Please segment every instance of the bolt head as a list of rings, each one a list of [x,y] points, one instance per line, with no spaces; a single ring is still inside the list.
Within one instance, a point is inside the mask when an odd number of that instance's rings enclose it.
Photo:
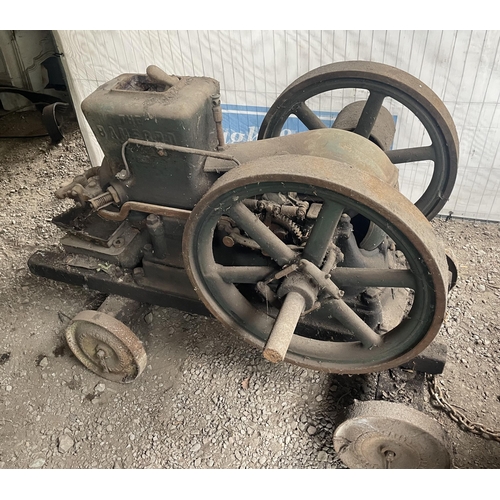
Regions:
[[[135,267],[132,272],[134,277],[139,277],[144,276],[144,269],[141,267]]]
[[[123,169],[115,175],[116,178],[120,180],[124,180],[128,178],[127,170]]]

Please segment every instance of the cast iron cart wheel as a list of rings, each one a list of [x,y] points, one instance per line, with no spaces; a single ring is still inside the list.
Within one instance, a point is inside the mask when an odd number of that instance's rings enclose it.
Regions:
[[[451,467],[451,462],[448,439],[443,429],[438,422],[421,412],[402,404],[384,401],[358,401],[347,410],[346,420],[335,429],[333,440],[335,450],[342,461],[351,469],[446,469]]]
[[[103,378],[116,382],[127,383],[134,381],[143,371],[147,362],[147,356],[140,340],[128,327],[114,317],[98,311],[86,310],[77,314],[65,332],[66,339],[71,350],[77,358],[87,368]]]
[[[333,270],[329,282],[340,287],[352,285],[368,287],[397,287],[415,290],[411,309],[399,324],[383,335],[378,335],[348,307],[342,299],[324,300],[318,312],[334,318],[351,330],[354,338],[319,340],[303,335],[294,334],[284,360],[305,367],[336,373],[368,373],[394,367],[412,359],[430,343],[437,333],[444,319],[447,291],[447,275],[446,258],[429,223],[416,207],[399,192],[373,176],[344,163],[318,157],[286,155],[259,159],[224,174],[195,207],[185,227],[183,245],[185,268],[200,298],[217,319],[256,347],[263,349],[277,320],[267,303],[262,304],[241,292],[243,284],[257,284],[293,263],[307,260],[309,270],[320,267],[344,211],[351,209],[378,225],[393,241],[406,258],[410,269],[374,269],[338,268]],[[292,192],[322,200],[323,205],[301,254],[277,237],[242,201],[262,194]],[[234,265],[223,265],[215,260],[213,248],[218,224],[222,216],[228,216],[269,256],[267,265],[249,267]]]
[[[443,207],[449,198],[456,179],[458,159],[458,138],[452,118],[445,106],[435,93],[418,79],[399,69],[379,63],[360,61],[334,63],[320,67],[307,73],[295,81],[284,90],[271,107],[265,117],[259,130],[258,139],[264,139],[279,136],[285,122],[290,115],[296,115],[309,130],[327,127],[307,105],[306,101],[310,98],[332,90],[343,89],[368,89],[369,96],[354,133],[368,138],[385,99],[389,97],[399,102],[411,111],[420,121],[430,137],[431,145],[397,150],[385,151],[389,158],[395,164],[432,160],[434,164],[431,180],[425,191],[415,204],[430,221]]]

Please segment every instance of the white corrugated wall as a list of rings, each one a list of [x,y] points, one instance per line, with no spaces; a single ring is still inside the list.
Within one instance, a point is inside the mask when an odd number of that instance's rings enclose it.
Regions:
[[[500,129],[499,125],[500,111],[500,31],[435,31],[56,31],[55,35],[61,50],[75,105],[79,107],[82,100],[100,85],[123,73],[144,73],[148,65],[155,64],[170,74],[214,77],[221,82],[221,99],[225,106],[225,117],[232,113],[232,120],[223,120],[228,141],[255,139],[257,126],[247,116],[261,120],[265,109],[270,106],[285,87],[307,71],[332,62],[351,60],[369,60],[393,65],[421,79],[444,101],[455,122],[460,140],[460,159],[457,180],[453,194],[441,213],[477,219],[500,220]],[[389,108],[399,124],[394,147],[417,146],[426,141],[417,120],[395,102]],[[401,166],[401,186],[404,194],[415,201],[423,191],[431,169],[426,162]],[[314,110],[336,113],[354,97],[348,92],[337,98],[316,99]],[[102,155],[89,129],[79,116],[92,163],[99,164]],[[229,130],[227,123],[236,125],[234,130]]]

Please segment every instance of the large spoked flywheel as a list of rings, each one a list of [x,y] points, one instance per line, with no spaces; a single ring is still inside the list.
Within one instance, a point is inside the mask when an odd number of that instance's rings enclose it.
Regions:
[[[367,373],[397,366],[413,358],[431,342],[441,326],[446,309],[447,271],[446,258],[428,222],[418,209],[400,193],[375,177],[348,164],[328,159],[308,156],[286,155],[256,160],[224,174],[194,208],[184,231],[183,250],[186,270],[201,300],[222,323],[255,346],[264,350],[265,357],[272,361],[286,361],[310,368],[337,373]],[[354,213],[381,229],[384,235],[380,246],[370,252],[353,250],[352,255],[359,255],[358,261],[353,260],[349,249],[356,245],[348,213]],[[375,296],[369,291],[383,292],[391,298],[401,294],[405,300],[394,304],[395,318],[384,324],[373,324],[360,303],[360,295]],[[382,250],[388,246],[398,250],[381,257]],[[393,254],[398,254],[397,263],[386,260]],[[368,268],[362,264],[367,260],[373,263]]]
[[[296,116],[309,130],[328,127],[312,109],[308,102],[311,98],[324,97],[331,91],[345,89],[369,91],[364,106],[355,110],[349,121],[355,120],[348,130],[369,139],[378,119],[383,122],[383,115],[390,115],[384,107],[392,98],[417,117],[428,136],[428,143],[415,145],[393,150],[389,146],[385,152],[394,164],[400,164],[429,161],[429,165],[433,164],[432,174],[425,190],[418,199],[415,204],[430,221],[443,207],[451,194],[456,178],[458,159],[458,138],[453,121],[444,104],[432,90],[415,77],[399,69],[379,63],[360,61],[332,63],[311,71],[299,78],[286,88],[271,107],[265,117],[260,128],[258,138],[263,139],[279,136],[287,119],[292,115]]]

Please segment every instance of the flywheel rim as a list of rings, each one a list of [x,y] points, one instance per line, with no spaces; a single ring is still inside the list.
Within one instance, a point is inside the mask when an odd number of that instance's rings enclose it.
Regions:
[[[264,139],[279,136],[283,125],[299,104],[312,97],[328,91],[346,88],[358,88],[381,93],[396,100],[416,115],[429,134],[434,150],[434,170],[428,186],[415,204],[429,220],[438,214],[448,200],[456,180],[458,161],[458,135],[453,121],[445,105],[433,91],[418,79],[406,72],[385,64],[363,61],[349,61],[329,64],[310,71],[293,82],[283,91],[266,114],[259,130],[258,139]]]
[[[324,195],[324,186],[338,189],[341,201],[349,206],[348,195],[354,193],[367,204],[378,199],[377,208],[382,214],[379,222],[386,222],[402,211],[409,211],[411,215],[396,216],[396,226],[403,227],[411,234],[411,238],[400,236],[396,239],[408,254],[411,248],[410,238],[419,243],[423,252],[412,258],[423,279],[412,310],[429,311],[431,302],[434,311],[426,321],[426,334],[414,333],[415,324],[409,329],[417,337],[402,341],[403,331],[412,320],[406,322],[400,330],[387,333],[384,339],[384,352],[380,358],[380,347],[373,350],[359,348],[357,343],[322,342],[294,335],[285,361],[298,365],[333,373],[368,373],[394,367],[412,359],[432,341],[443,321],[446,304],[446,261],[428,221],[422,215],[404,196],[381,181],[346,164],[322,158],[287,155],[257,160],[230,171],[219,179],[194,209],[184,230],[183,249],[186,270],[197,293],[207,307],[221,322],[258,348],[262,348],[273,322],[267,315],[262,315],[249,303],[241,304],[234,298],[234,285],[228,285],[217,273],[212,248],[202,242],[212,241],[219,217],[225,209],[223,205],[231,202],[231,198],[250,196],[265,188],[267,182],[275,183],[271,189],[275,189],[278,184],[286,182],[291,191],[308,183],[315,192]],[[420,231],[426,243],[415,233],[413,225],[424,227]],[[359,204],[354,207],[365,216],[366,212]],[[426,276],[431,276],[431,282],[425,282]],[[420,258],[426,265],[418,264]],[[359,361],[353,361],[355,355]],[[293,185],[294,178],[298,185]]]

